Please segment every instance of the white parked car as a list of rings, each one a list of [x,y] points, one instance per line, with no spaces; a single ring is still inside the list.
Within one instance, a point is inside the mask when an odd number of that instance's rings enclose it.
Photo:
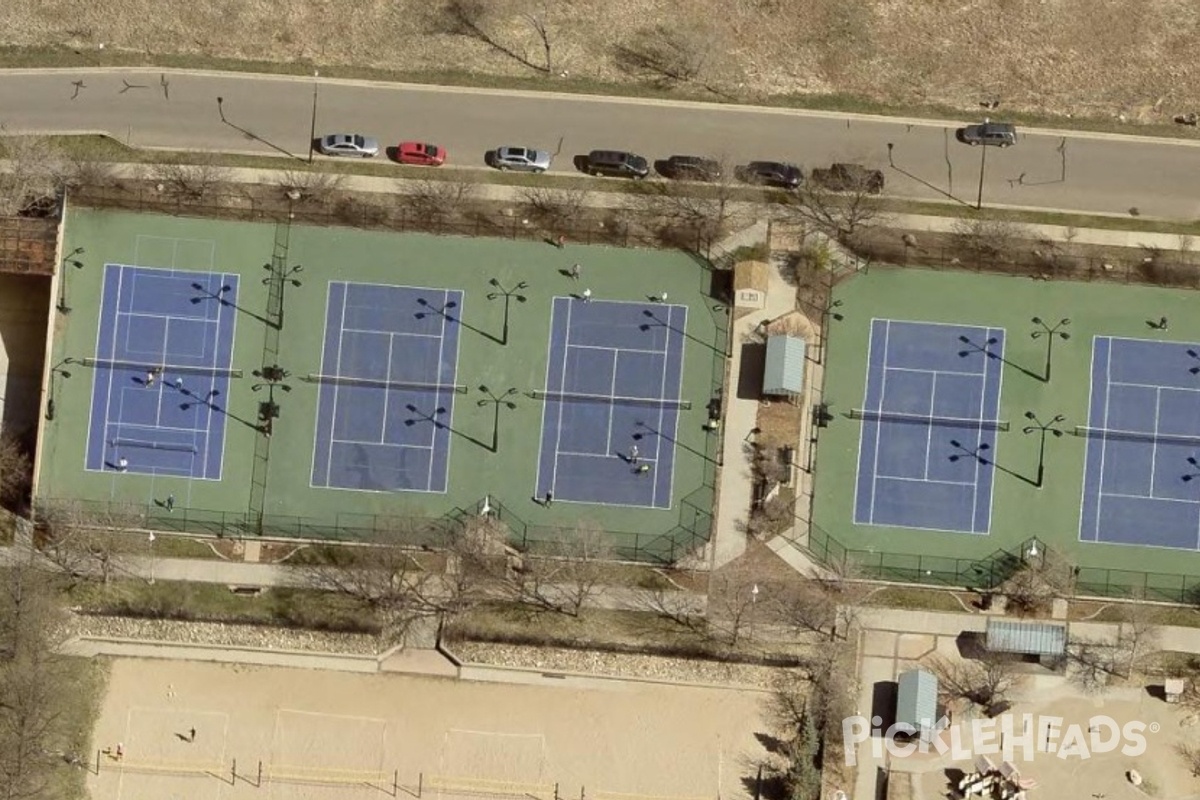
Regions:
[[[377,156],[379,149],[379,145],[377,139],[357,134],[331,134],[321,138],[318,143],[318,149],[322,154],[330,156],[348,156],[365,158]]]
[[[552,157],[548,152],[525,147],[511,146],[500,146],[491,155],[490,165],[502,171],[512,170],[539,173],[543,172],[550,168],[552,161]]]

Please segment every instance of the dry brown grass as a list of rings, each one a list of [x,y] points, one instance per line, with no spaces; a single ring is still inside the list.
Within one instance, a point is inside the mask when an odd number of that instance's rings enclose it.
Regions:
[[[1200,110],[1200,59],[1195,59],[1195,43],[1200,41],[1200,5],[1192,0],[962,0],[692,0],[680,4],[656,0],[488,0],[482,25],[492,40],[538,64],[541,44],[525,14],[543,15],[553,47],[554,74],[566,71],[572,79],[676,86],[682,81],[629,75],[628,49],[655,42],[686,68],[682,87],[693,94],[752,100],[784,95],[849,95],[895,105],[939,105],[978,115],[983,98],[1001,97],[1003,110],[1105,117],[1125,114],[1130,121],[1167,122],[1174,113]],[[452,32],[441,0],[365,0],[337,6],[315,0],[202,0],[193,4],[168,0],[43,0],[0,4],[0,45],[73,47],[91,53],[98,46],[141,54],[177,54],[380,69],[406,73],[447,73],[536,78],[539,72],[475,38]]]

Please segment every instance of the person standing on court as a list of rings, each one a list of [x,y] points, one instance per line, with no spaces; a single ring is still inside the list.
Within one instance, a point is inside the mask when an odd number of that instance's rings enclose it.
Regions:
[[[589,288],[583,291],[581,297],[582,301],[586,303],[591,301],[592,294],[592,290]]]
[[[149,388],[153,387],[156,379],[156,374],[154,370],[148,370],[144,382],[146,387]]]
[[[630,463],[634,465],[638,464],[639,458],[639,450],[636,444],[630,446],[628,457]]]
[[[571,267],[570,274],[571,278],[575,281],[579,281],[581,276],[581,264],[577,263]]]

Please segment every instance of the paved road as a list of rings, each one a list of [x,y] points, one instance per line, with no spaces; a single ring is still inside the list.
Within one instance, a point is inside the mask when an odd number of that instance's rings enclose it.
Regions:
[[[454,163],[481,166],[483,151],[503,143],[525,143],[560,151],[554,170],[571,172],[573,155],[598,147],[630,149],[658,159],[676,152],[707,153],[736,162],[752,158],[791,160],[810,167],[836,160],[859,160],[888,167],[888,142],[893,144],[888,191],[908,197],[939,198],[948,193],[971,205],[977,200],[981,158],[986,152],[985,203],[1123,214],[1136,207],[1143,216],[1200,219],[1200,144],[1088,134],[1067,136],[1059,132],[1027,133],[1019,145],[1004,151],[968,147],[953,141],[953,123],[909,121],[754,108],[321,80],[316,130],[359,130],[391,143],[401,138],[428,139],[446,146]],[[111,71],[0,71],[0,120],[9,132],[107,132],[135,146],[197,148],[270,153],[272,149],[220,121],[216,97],[223,97],[227,121],[292,152],[307,154],[314,91],[313,79],[227,74],[191,74],[126,69]]]

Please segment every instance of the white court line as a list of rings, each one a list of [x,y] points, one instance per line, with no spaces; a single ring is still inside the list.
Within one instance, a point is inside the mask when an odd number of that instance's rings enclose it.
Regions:
[[[384,389],[384,395],[383,412],[381,422],[381,430],[378,444],[382,445],[386,443],[387,422],[391,391]],[[395,333],[387,335],[387,369],[385,375],[385,383],[392,383],[391,369],[395,338]]]
[[[872,495],[868,518],[868,524],[873,524],[875,516],[875,500],[877,496],[877,489],[875,485],[878,481],[880,444],[882,439],[882,426],[876,424],[876,437],[874,459],[872,467]],[[891,320],[884,320],[884,341],[881,361],[882,365],[887,363]],[[880,378],[880,391],[877,412],[882,413],[885,399],[887,371],[881,369]],[[868,381],[870,377],[870,366],[868,362]]]
[[[854,504],[852,510],[852,518],[854,523],[858,524],[859,496],[863,481],[861,480],[864,445],[863,439],[869,422],[865,421],[860,427],[858,452],[856,456]],[[864,406],[870,385],[871,375],[871,366],[870,357],[872,352],[875,324],[876,319],[872,319],[868,329],[868,340],[866,364],[865,368],[866,372],[863,387]],[[872,475],[871,487],[869,491],[873,502],[874,492],[874,475]],[[875,433],[879,433],[877,427]]]
[[[978,510],[981,463],[977,457],[975,463],[975,475],[973,483],[971,508],[972,514],[969,526],[971,532],[975,532],[975,522]],[[985,359],[984,370],[982,376],[981,392],[977,417],[981,421],[985,419],[984,408],[986,404],[989,386],[989,376],[994,359]],[[991,339],[992,328],[986,328],[984,334],[987,339]],[[1007,336],[1001,346],[1000,358],[1003,359],[1004,346],[1007,342]],[[997,436],[992,438],[996,442],[995,447],[998,451],[999,437]],[[990,529],[990,505],[989,512],[988,524],[984,532]],[[998,456],[998,452],[993,453],[993,464]],[[1000,370],[1001,380],[1004,372],[1001,366]],[[995,469],[993,465],[992,477],[994,481]],[[979,432],[982,438],[982,428]],[[1001,360],[996,363],[1003,364]],[[998,386],[998,392],[1002,388]]]
[[[1103,427],[1107,430],[1109,423],[1109,417],[1111,409],[1111,386],[1110,377],[1112,373],[1112,365],[1113,343],[1110,338],[1104,375],[1105,385],[1105,404],[1103,418]],[[1101,440],[1100,474],[1097,489],[1096,541],[1100,541],[1100,508],[1104,495],[1104,482],[1107,445],[1107,438]]]
[[[223,474],[225,433],[229,427],[226,419],[220,442],[214,442],[217,413],[212,403],[204,404],[208,417],[206,422],[205,459],[202,470],[206,478],[220,481]],[[237,327],[237,315],[233,309],[227,310],[223,304],[217,303],[218,306],[214,338],[218,346],[212,356],[212,362],[219,363],[222,321],[226,313],[231,314],[229,361],[230,368],[234,364]],[[234,294],[240,297],[242,285],[240,276],[234,276],[229,273],[221,273],[221,285],[234,285]],[[221,448],[219,455],[216,475],[210,476],[208,472],[208,459],[209,451],[218,444]],[[224,389],[229,394],[233,379],[225,378]]]
[[[615,409],[615,403],[607,403],[607,415],[608,419],[606,439],[606,448],[611,452],[614,448],[612,438],[613,421]],[[620,351],[617,350],[612,353],[612,371],[610,383],[610,397],[615,397],[615,385],[616,385]]]
[[[343,288],[343,298],[341,314],[338,320],[338,335],[335,353],[333,375],[341,375],[341,362],[344,339],[344,330],[341,326],[345,323],[350,286],[350,282],[338,282]],[[336,430],[338,417],[340,383],[335,382],[333,389],[333,405],[330,423],[330,435],[332,440]],[[325,474],[325,484],[329,485],[332,466],[333,447],[330,445]],[[330,283],[330,292],[332,292],[333,283]]]
[[[116,376],[117,370],[108,370],[108,378],[106,414],[104,428],[104,443],[110,442],[112,438],[109,434],[111,424],[111,416],[113,397],[113,382]],[[112,345],[111,349],[114,361],[118,345],[118,333],[120,329],[120,312],[118,311],[114,320]],[[117,287],[117,308],[119,309],[124,288],[125,271],[123,266],[119,273]],[[117,421],[123,417],[123,403],[124,395],[122,389],[118,386],[117,405]],[[114,458],[119,458],[118,451],[114,447]]]
[[[926,451],[924,456],[923,477],[928,480],[930,463],[930,456],[932,448],[932,434],[935,426],[931,422],[926,425],[927,431]],[[932,418],[936,402],[937,382],[938,373],[933,371],[930,386],[929,407],[928,416]]]
[[[413,338],[422,338],[433,339],[442,338],[434,334],[419,333],[403,331],[393,331],[370,329],[364,329],[349,327],[342,328],[342,333],[359,333],[375,335],[402,336]],[[359,308],[370,308],[379,310],[379,307],[373,306],[359,306]],[[443,323],[445,320],[444,315],[438,315],[443,317]]]
[[[1156,497],[1149,495],[1134,494],[1118,492],[1106,492],[1104,497],[1130,499],[1152,499],[1157,502],[1176,503],[1195,505],[1200,505],[1200,501],[1194,499],[1161,497]]]
[[[880,475],[876,477],[880,480],[901,481],[905,482],[942,485],[967,486],[972,486],[972,483],[967,481],[955,481],[925,478],[908,477],[887,475]]]
[[[639,353],[657,355],[666,355],[668,351],[655,349],[639,348],[615,347],[584,344],[574,344],[570,346],[577,349],[603,350],[619,352]]]
[[[883,369],[890,371],[918,373],[930,373],[948,375],[954,375],[979,378],[986,373],[938,369],[925,369],[909,367],[893,366],[887,366]],[[988,359],[989,363],[993,359]]]
[[[1151,443],[1151,453],[1150,476],[1148,491],[1149,491],[1148,497],[1154,498],[1154,484],[1156,472],[1156,466],[1158,447],[1158,436],[1160,423],[1161,401],[1162,388],[1155,390],[1154,425]]]
[[[663,360],[658,397],[663,399],[666,395],[666,379],[668,370],[670,341],[674,331],[672,324],[673,320],[673,307],[667,309],[667,318],[666,333],[664,341]],[[656,438],[655,465],[662,459],[661,450],[664,439],[663,434],[665,405],[659,404],[656,426]],[[658,471],[654,470],[654,477],[652,489],[651,504],[657,507]]]
[[[435,445],[397,444],[349,439],[344,439],[330,438],[331,444],[364,445],[369,445],[373,447],[383,447],[401,450],[407,449],[420,450],[431,450],[435,449]]]
[[[1129,387],[1151,389],[1169,389],[1173,391],[1188,392],[1200,394],[1200,387],[1175,386],[1158,384],[1149,384],[1137,382],[1125,381],[1110,381],[1110,384],[1121,387]]]
[[[541,425],[539,437],[539,449],[535,477],[534,496],[539,495],[542,461],[542,454],[546,445],[546,424],[549,405],[549,401],[543,401],[541,419]],[[551,355],[553,347],[554,327],[553,322],[558,298],[554,297],[551,302],[552,318],[548,333],[546,367],[543,385],[548,392],[550,388],[550,374],[552,363]],[[559,404],[559,423],[561,423],[561,404]],[[551,480],[553,485],[553,473]],[[555,464],[557,457],[556,449]]]
[[[464,337],[462,333],[464,323],[460,320],[456,337],[452,377],[450,383],[456,383],[458,379],[461,353],[461,343]],[[443,487],[439,493],[446,494],[450,488],[450,482],[448,476],[453,454],[454,436],[448,432],[446,439],[446,449],[445,472],[443,478],[445,482]],[[465,290],[453,290],[457,294],[460,310],[465,309],[466,295]],[[455,405],[453,393],[449,394],[451,406]],[[440,361],[438,365],[439,379],[442,366]],[[447,290],[447,296],[451,293]],[[451,416],[454,413],[452,408]]]
[[[683,331],[678,338],[680,350],[679,356],[680,360],[678,382],[676,394],[682,394],[686,365],[687,341],[686,329],[688,322],[688,307],[681,305],[671,305],[668,318],[673,321],[674,309],[681,309],[683,317]],[[679,453],[674,441],[678,437],[679,429],[679,421],[682,415],[682,409],[675,409],[674,426],[671,433],[673,440],[671,444],[673,457]],[[668,498],[666,508],[670,509],[673,496],[674,480],[677,472],[675,462],[673,459],[668,489]],[[668,337],[664,358],[669,359],[670,343],[670,338]],[[657,499],[657,482],[655,488],[655,503]],[[664,374],[666,368],[664,363]],[[665,412],[665,407],[661,410]]]
[[[443,363],[445,346],[447,317],[445,314],[440,314],[441,325],[438,348],[437,369],[439,374],[435,378],[440,376],[441,367]],[[431,455],[429,461],[427,473],[426,491],[431,491],[432,483],[432,473],[435,460]],[[436,445],[439,428],[437,424],[433,424],[431,434],[431,447]],[[442,289],[441,301],[443,308],[449,301],[449,291]],[[435,392],[435,409],[441,407],[441,389]],[[450,426],[453,422],[452,418],[446,420],[446,425]],[[390,362],[387,369],[390,377]],[[463,323],[459,322],[460,330]],[[460,316],[463,311],[460,307]]]
[[[1089,474],[1092,470],[1089,454],[1092,443],[1090,439],[1085,443],[1084,462],[1084,473],[1081,491],[1079,510],[1079,525],[1078,540],[1083,542],[1094,541],[1085,537],[1084,523],[1086,517],[1085,508],[1088,498]],[[1092,404],[1095,388],[1094,384],[1097,372],[1097,344],[1103,337],[1093,335],[1092,348],[1091,369],[1089,374],[1088,395],[1087,424],[1091,424],[1093,411]],[[1097,478],[1096,515],[1099,516],[1100,504],[1100,482],[1103,477],[1102,471]]]
[[[322,407],[327,402],[324,388],[319,385],[317,391],[318,395],[314,423],[314,433],[309,484],[310,488],[328,488],[329,481],[328,462],[323,484],[312,483],[318,466],[317,460],[319,437],[319,428]],[[326,308],[322,326],[321,347],[321,371],[325,374],[327,368],[324,362],[329,332],[329,319],[331,308],[333,288],[338,282],[330,281],[327,285]],[[330,450],[332,450],[332,441],[336,416],[336,403],[331,412],[329,436],[331,440]],[[336,382],[334,388],[336,392]]]
[[[571,330],[570,325],[573,300],[569,299],[566,304],[567,308],[565,331],[564,351],[562,363],[562,370],[559,382],[558,393],[564,393],[567,374],[567,364],[570,351],[570,340]],[[555,444],[554,466],[549,491],[553,492],[556,487],[558,464],[558,456],[560,449],[563,426],[563,411],[565,404],[560,401],[557,404],[559,413],[558,417]],[[550,332],[553,336],[553,325]]]

